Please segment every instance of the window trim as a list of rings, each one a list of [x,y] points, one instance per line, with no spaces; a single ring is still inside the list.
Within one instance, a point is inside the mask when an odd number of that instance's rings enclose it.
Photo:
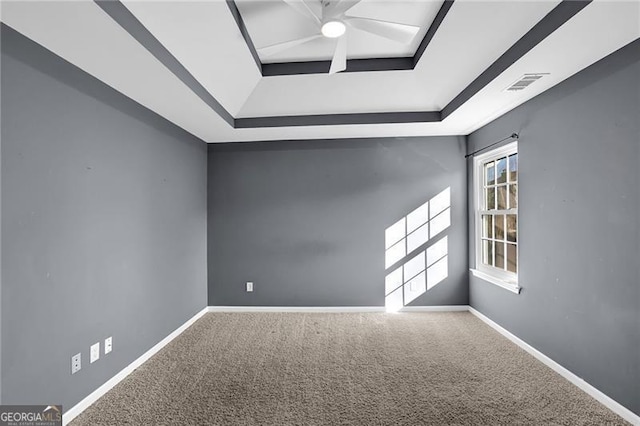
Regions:
[[[476,277],[518,294],[520,293],[521,288],[518,281],[518,273],[506,271],[501,271],[495,268],[483,264],[481,259],[482,253],[482,225],[481,216],[482,198],[484,193],[483,188],[483,175],[482,177],[484,163],[503,157],[511,155],[518,152],[518,142],[517,140],[478,156],[474,157],[473,166],[473,187],[474,215],[475,231],[473,236],[474,240],[475,254],[475,268],[470,268],[470,272]],[[518,244],[516,245],[518,264],[518,272],[520,271],[519,264],[520,264],[519,235],[518,236]],[[518,197],[520,190],[520,177],[518,173]],[[519,202],[516,211],[516,215],[518,214],[519,206]],[[517,227],[519,228],[520,222],[518,217]]]

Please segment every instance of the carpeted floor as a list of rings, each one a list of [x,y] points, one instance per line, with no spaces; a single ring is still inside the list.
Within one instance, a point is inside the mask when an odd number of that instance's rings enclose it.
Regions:
[[[73,421],[71,426],[132,425],[491,425],[521,424],[540,425],[583,425],[626,424],[622,419],[467,312],[385,314],[381,313],[209,313],[202,318]]]

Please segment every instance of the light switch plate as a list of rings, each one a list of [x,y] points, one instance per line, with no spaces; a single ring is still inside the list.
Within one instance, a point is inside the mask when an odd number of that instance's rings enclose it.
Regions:
[[[100,355],[100,342],[98,342],[91,346],[90,351],[90,363],[93,363],[99,359]]]

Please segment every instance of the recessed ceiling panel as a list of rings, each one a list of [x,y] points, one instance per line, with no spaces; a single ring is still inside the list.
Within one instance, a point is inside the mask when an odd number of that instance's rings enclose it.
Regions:
[[[281,0],[236,0],[236,4],[241,14],[251,38],[259,53],[262,63],[274,63],[331,60],[337,40],[323,37],[304,43],[275,54],[267,55],[260,52],[260,48],[288,41],[320,34],[320,29],[317,23],[301,14]],[[347,45],[347,58],[352,59],[401,57],[410,57],[414,55],[417,48],[442,5],[443,1],[405,0],[363,0],[347,11],[346,15],[407,24],[421,27],[411,43],[401,43],[348,26],[346,31]],[[321,8],[320,0],[307,0],[306,5],[319,16]]]

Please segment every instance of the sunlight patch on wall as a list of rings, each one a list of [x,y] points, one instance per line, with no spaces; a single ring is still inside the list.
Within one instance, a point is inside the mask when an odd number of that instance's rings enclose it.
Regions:
[[[396,266],[385,278],[385,307],[388,312],[396,312],[447,278],[448,274],[448,237],[445,235],[422,251],[416,251],[451,226],[451,205],[450,188],[447,188],[417,208],[385,230],[385,269]],[[398,265],[403,259],[404,263]]]

